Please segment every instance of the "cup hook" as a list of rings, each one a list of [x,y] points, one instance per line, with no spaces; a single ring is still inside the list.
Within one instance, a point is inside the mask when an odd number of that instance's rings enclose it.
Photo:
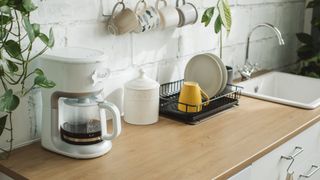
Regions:
[[[104,14],[105,10],[104,12],[104,5],[105,4],[101,3],[102,9],[102,16],[104,17],[108,17],[109,18],[113,16],[113,14]],[[113,10],[114,12],[115,7],[119,4],[124,5],[124,0],[118,0],[118,1],[115,6]]]
[[[134,11],[137,12],[138,12],[138,11],[140,4],[143,4],[144,7],[142,8],[145,9],[147,8],[147,2],[144,0],[139,0],[136,5]]]
[[[167,1],[165,0],[157,0],[156,3],[156,4],[155,6],[158,11],[159,7],[159,2],[163,2],[164,6],[167,6]]]
[[[181,1],[177,0],[176,3],[176,7],[179,7],[179,2]],[[182,5],[185,5],[186,4],[185,0],[182,0]]]

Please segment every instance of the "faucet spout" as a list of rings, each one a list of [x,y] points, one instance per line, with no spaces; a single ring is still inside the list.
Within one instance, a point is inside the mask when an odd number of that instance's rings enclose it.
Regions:
[[[261,27],[265,27],[269,28],[273,30],[277,36],[279,43],[279,45],[285,45],[285,42],[279,29],[273,25],[269,23],[261,23],[263,24],[259,24],[254,27],[249,33],[247,38],[246,53],[246,57],[245,64],[249,63],[248,62],[249,57],[249,53],[250,41],[252,33],[257,29]]]
[[[247,39],[246,50],[245,63],[243,68],[239,70],[243,80],[246,79],[250,79],[251,75],[257,68],[257,64],[250,64],[252,63],[248,62],[249,58],[249,53],[250,41],[252,33],[257,29],[261,27],[265,27],[269,28],[273,30],[277,36],[279,43],[279,45],[285,45],[285,42],[279,29],[273,25],[269,23],[263,23],[255,26],[249,33]]]

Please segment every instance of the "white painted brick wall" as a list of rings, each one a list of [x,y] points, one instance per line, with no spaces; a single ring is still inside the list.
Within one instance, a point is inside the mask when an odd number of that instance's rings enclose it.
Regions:
[[[144,68],[149,76],[163,83],[183,78],[184,69],[188,61],[196,54],[207,52],[212,52],[218,55],[219,49],[218,45],[219,37],[213,33],[213,24],[206,28],[200,23],[200,18],[196,24],[177,29],[171,29],[140,34],[129,34],[116,37],[109,34],[106,30],[106,18],[102,17],[102,13],[109,14],[117,0],[35,0],[39,8],[32,15],[32,20],[42,24],[42,29],[48,31],[49,27],[53,27],[56,39],[56,47],[76,46],[100,49],[108,55],[106,60],[112,72],[112,76],[106,84],[104,94],[121,108],[123,95],[123,84],[136,76],[136,69],[140,67]],[[292,63],[297,59],[295,53],[297,42],[294,34],[303,30],[304,8],[305,4],[304,0],[229,0],[232,7],[233,27],[228,37],[223,36],[224,44],[224,53],[223,60],[225,64],[235,67],[244,63],[245,49],[245,43],[248,32],[258,23],[268,22],[278,26],[284,36],[286,42],[285,46],[279,47],[275,35],[268,29],[259,29],[253,35],[250,52],[250,61],[259,63],[262,68],[277,68]],[[23,104],[15,114],[15,135],[16,143],[20,143],[34,138],[34,120],[24,119],[22,115],[28,112]],[[205,8],[216,4],[217,0],[188,0],[197,6],[201,16]],[[134,8],[135,1],[126,1],[127,7]],[[1,136],[0,140],[2,146],[6,136]],[[149,4],[153,5],[156,0],[148,0]],[[175,1],[169,0],[169,4],[174,5]],[[28,100],[24,99],[24,103]]]

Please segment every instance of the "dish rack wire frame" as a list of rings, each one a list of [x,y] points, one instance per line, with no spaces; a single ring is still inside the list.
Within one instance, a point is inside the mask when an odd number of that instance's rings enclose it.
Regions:
[[[182,103],[178,101],[180,90],[183,85],[184,79],[176,81],[167,83],[161,85],[160,90],[160,114],[172,119],[184,122],[185,123],[194,125],[202,121],[206,118],[213,115],[235,106],[239,106],[239,100],[241,96],[241,91],[242,87],[230,84],[228,84],[223,92],[216,96],[212,97],[209,101],[203,100],[202,104],[198,105],[193,105]],[[179,104],[184,105],[186,112],[179,111],[177,108]],[[195,110],[200,112],[188,112],[189,109]]]

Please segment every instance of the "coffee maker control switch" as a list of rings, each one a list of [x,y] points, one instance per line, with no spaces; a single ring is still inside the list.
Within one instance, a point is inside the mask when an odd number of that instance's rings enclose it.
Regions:
[[[95,70],[91,78],[92,78],[93,82],[93,86],[96,86],[97,84],[102,82],[106,80],[110,75],[110,70],[107,68],[103,68],[105,69],[99,69]]]

